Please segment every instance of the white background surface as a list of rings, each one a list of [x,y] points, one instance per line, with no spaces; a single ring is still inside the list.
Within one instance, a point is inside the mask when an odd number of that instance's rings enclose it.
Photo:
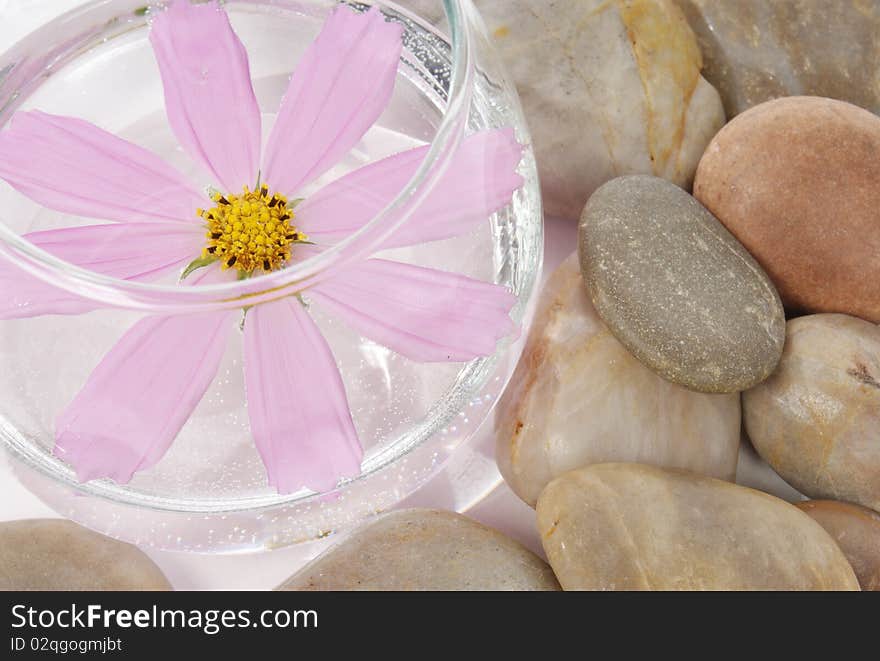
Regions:
[[[328,540],[263,553],[232,555],[198,555],[145,549],[177,589],[270,589],[281,582],[306,562],[336,540],[332,537]],[[534,528],[534,512],[501,484],[467,512],[469,515],[510,535],[540,554],[540,543]],[[0,0],[0,19],[4,28],[0,32],[0,52],[4,51],[25,34],[55,16],[80,4],[81,0]],[[0,521],[44,517],[57,517],[55,513],[18,483],[5,456],[0,459]],[[545,278],[563,258],[575,249],[575,221],[549,219],[546,223]],[[744,447],[740,460],[740,482],[765,489],[787,498],[796,498],[796,494],[755,457],[748,447]],[[441,495],[447,477],[441,474],[400,506],[445,506]],[[475,438],[471,445],[472,451],[486,457],[492,456],[492,438]]]

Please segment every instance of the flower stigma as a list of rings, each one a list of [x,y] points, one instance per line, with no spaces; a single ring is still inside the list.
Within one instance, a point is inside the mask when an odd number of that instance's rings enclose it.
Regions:
[[[279,269],[290,259],[292,244],[307,243],[307,237],[293,225],[295,200],[289,207],[287,197],[278,193],[270,195],[268,185],[259,185],[253,192],[248,186],[243,186],[243,193],[239,195],[224,195],[216,191],[211,197],[217,205],[208,210],[198,209],[197,214],[206,222],[208,242],[202,253],[202,261],[220,261],[222,269],[234,268],[239,271],[239,277],[248,277],[258,270],[269,272]]]

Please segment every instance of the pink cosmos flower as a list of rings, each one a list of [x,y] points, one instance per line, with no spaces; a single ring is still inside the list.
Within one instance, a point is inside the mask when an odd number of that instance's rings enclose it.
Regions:
[[[27,240],[65,261],[117,279],[146,282],[183,269],[187,283],[223,278],[258,276],[309,256],[357,231],[389,203],[415,173],[428,147],[405,151],[342,176],[301,202],[295,194],[326,172],[359,142],[390,101],[402,47],[402,27],[386,22],[376,8],[364,14],[338,6],[297,65],[261,160],[261,115],[252,86],[246,52],[217,1],[195,5],[179,0],[154,18],[150,36],[163,83],[168,122],[187,154],[202,166],[215,192],[209,197],[158,156],[82,120],[34,111],[17,113],[0,136],[0,176],[25,196],[56,211],[115,222],[30,233]],[[104,477],[123,483],[160,460],[212,382],[240,312],[222,312],[148,317],[135,324],[106,355],[76,397],[57,418],[55,454],[72,465],[81,481]],[[252,435],[267,470],[269,483],[284,494],[303,488],[330,489],[343,477],[359,475],[362,453],[334,356],[299,297],[289,297],[250,308],[243,323],[245,380]],[[509,314],[516,298],[502,287],[441,271],[373,257],[341,269],[306,292],[307,299],[345,321],[358,333],[416,361],[465,361],[492,353],[498,340],[514,329]],[[412,218],[388,240],[384,248],[412,245],[467,233],[507,204],[523,179],[515,172],[522,150],[509,129],[476,133],[463,141],[446,173]],[[88,312],[99,304],[52,286],[4,262],[0,264],[0,319]]]

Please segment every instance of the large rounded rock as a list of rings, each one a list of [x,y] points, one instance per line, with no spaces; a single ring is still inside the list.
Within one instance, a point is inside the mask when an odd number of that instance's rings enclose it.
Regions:
[[[305,567],[277,589],[286,590],[559,590],[559,585],[547,564],[519,544],[494,530],[463,516],[450,512],[414,509],[391,512],[361,529]]]
[[[68,521],[67,520],[25,520],[0,523],[0,590],[97,590],[170,590],[170,585],[158,567],[142,552],[134,546],[108,538]]]
[[[880,591],[880,514],[860,506],[842,502],[810,500],[796,505],[820,524],[828,532],[841,548],[854,570],[863,591]]]
[[[477,0],[475,4],[486,21],[494,42],[518,89],[535,147],[545,209],[549,214],[576,219],[591,193],[602,183],[619,175],[635,173],[653,174],[689,188],[699,158],[711,138],[725,122],[719,94],[700,75],[702,60],[693,32],[672,0],[584,0],[537,5],[531,0]]]
[[[785,305],[798,312],[842,312],[880,323],[880,168],[880,117],[844,102],[812,97],[794,97],[768,102],[743,113],[721,130],[709,146],[698,167],[693,194],[731,231],[764,268],[778,289]]]
[[[500,470],[513,491],[532,506],[547,483],[564,472],[593,463],[631,461],[688,469],[725,479],[735,478],[740,430],[739,396],[735,395],[711,395],[694,392],[670,383],[647,368],[628,352],[601,321],[589,299],[579,271],[577,255],[569,256],[547,283],[521,359],[496,413],[496,454]]]
[[[613,179],[595,192],[584,209],[580,224],[579,247],[582,273],[597,312],[620,341],[645,364],[668,380],[702,392],[737,392],[751,387],[767,378],[778,362],[785,337],[785,316],[777,291],[760,267],[735,238],[699,202],[677,186],[656,177],[637,175]]]
[[[849,501],[880,510],[880,327],[859,319],[839,314],[821,314],[794,319],[788,324],[786,345],[777,372],[763,384],[743,394],[744,426],[755,448],[780,476],[801,492],[811,497]]]
[[[554,480],[542,494],[537,505],[538,527],[549,560],[564,589],[643,590],[859,590],[858,582],[843,553],[822,527],[793,505],[767,494],[708,477],[636,464],[601,464],[573,471]]]
[[[703,76],[719,90],[728,116],[732,117],[757,104],[783,96],[814,95],[844,100],[876,113],[880,112],[880,87],[877,83],[880,71],[880,3],[870,0],[676,0],[697,36],[704,60]]]

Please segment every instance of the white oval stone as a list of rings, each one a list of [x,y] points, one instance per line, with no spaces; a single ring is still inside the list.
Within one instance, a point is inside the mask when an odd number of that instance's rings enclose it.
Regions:
[[[602,322],[589,300],[575,254],[568,258],[546,283],[522,358],[496,412],[496,455],[501,472],[513,491],[532,506],[547,483],[563,473],[595,462],[628,461],[682,468],[728,480],[735,478],[740,436],[740,400],[738,394],[703,394],[667,382],[631,355]]]
[[[708,143],[726,120],[718,92],[700,75],[703,60],[694,35],[679,8],[670,0],[580,0],[576,2],[535,3],[529,0],[476,0],[476,4],[517,87],[534,143],[546,213],[576,220],[592,192],[606,181],[625,174],[651,174],[689,188],[699,159]]]

